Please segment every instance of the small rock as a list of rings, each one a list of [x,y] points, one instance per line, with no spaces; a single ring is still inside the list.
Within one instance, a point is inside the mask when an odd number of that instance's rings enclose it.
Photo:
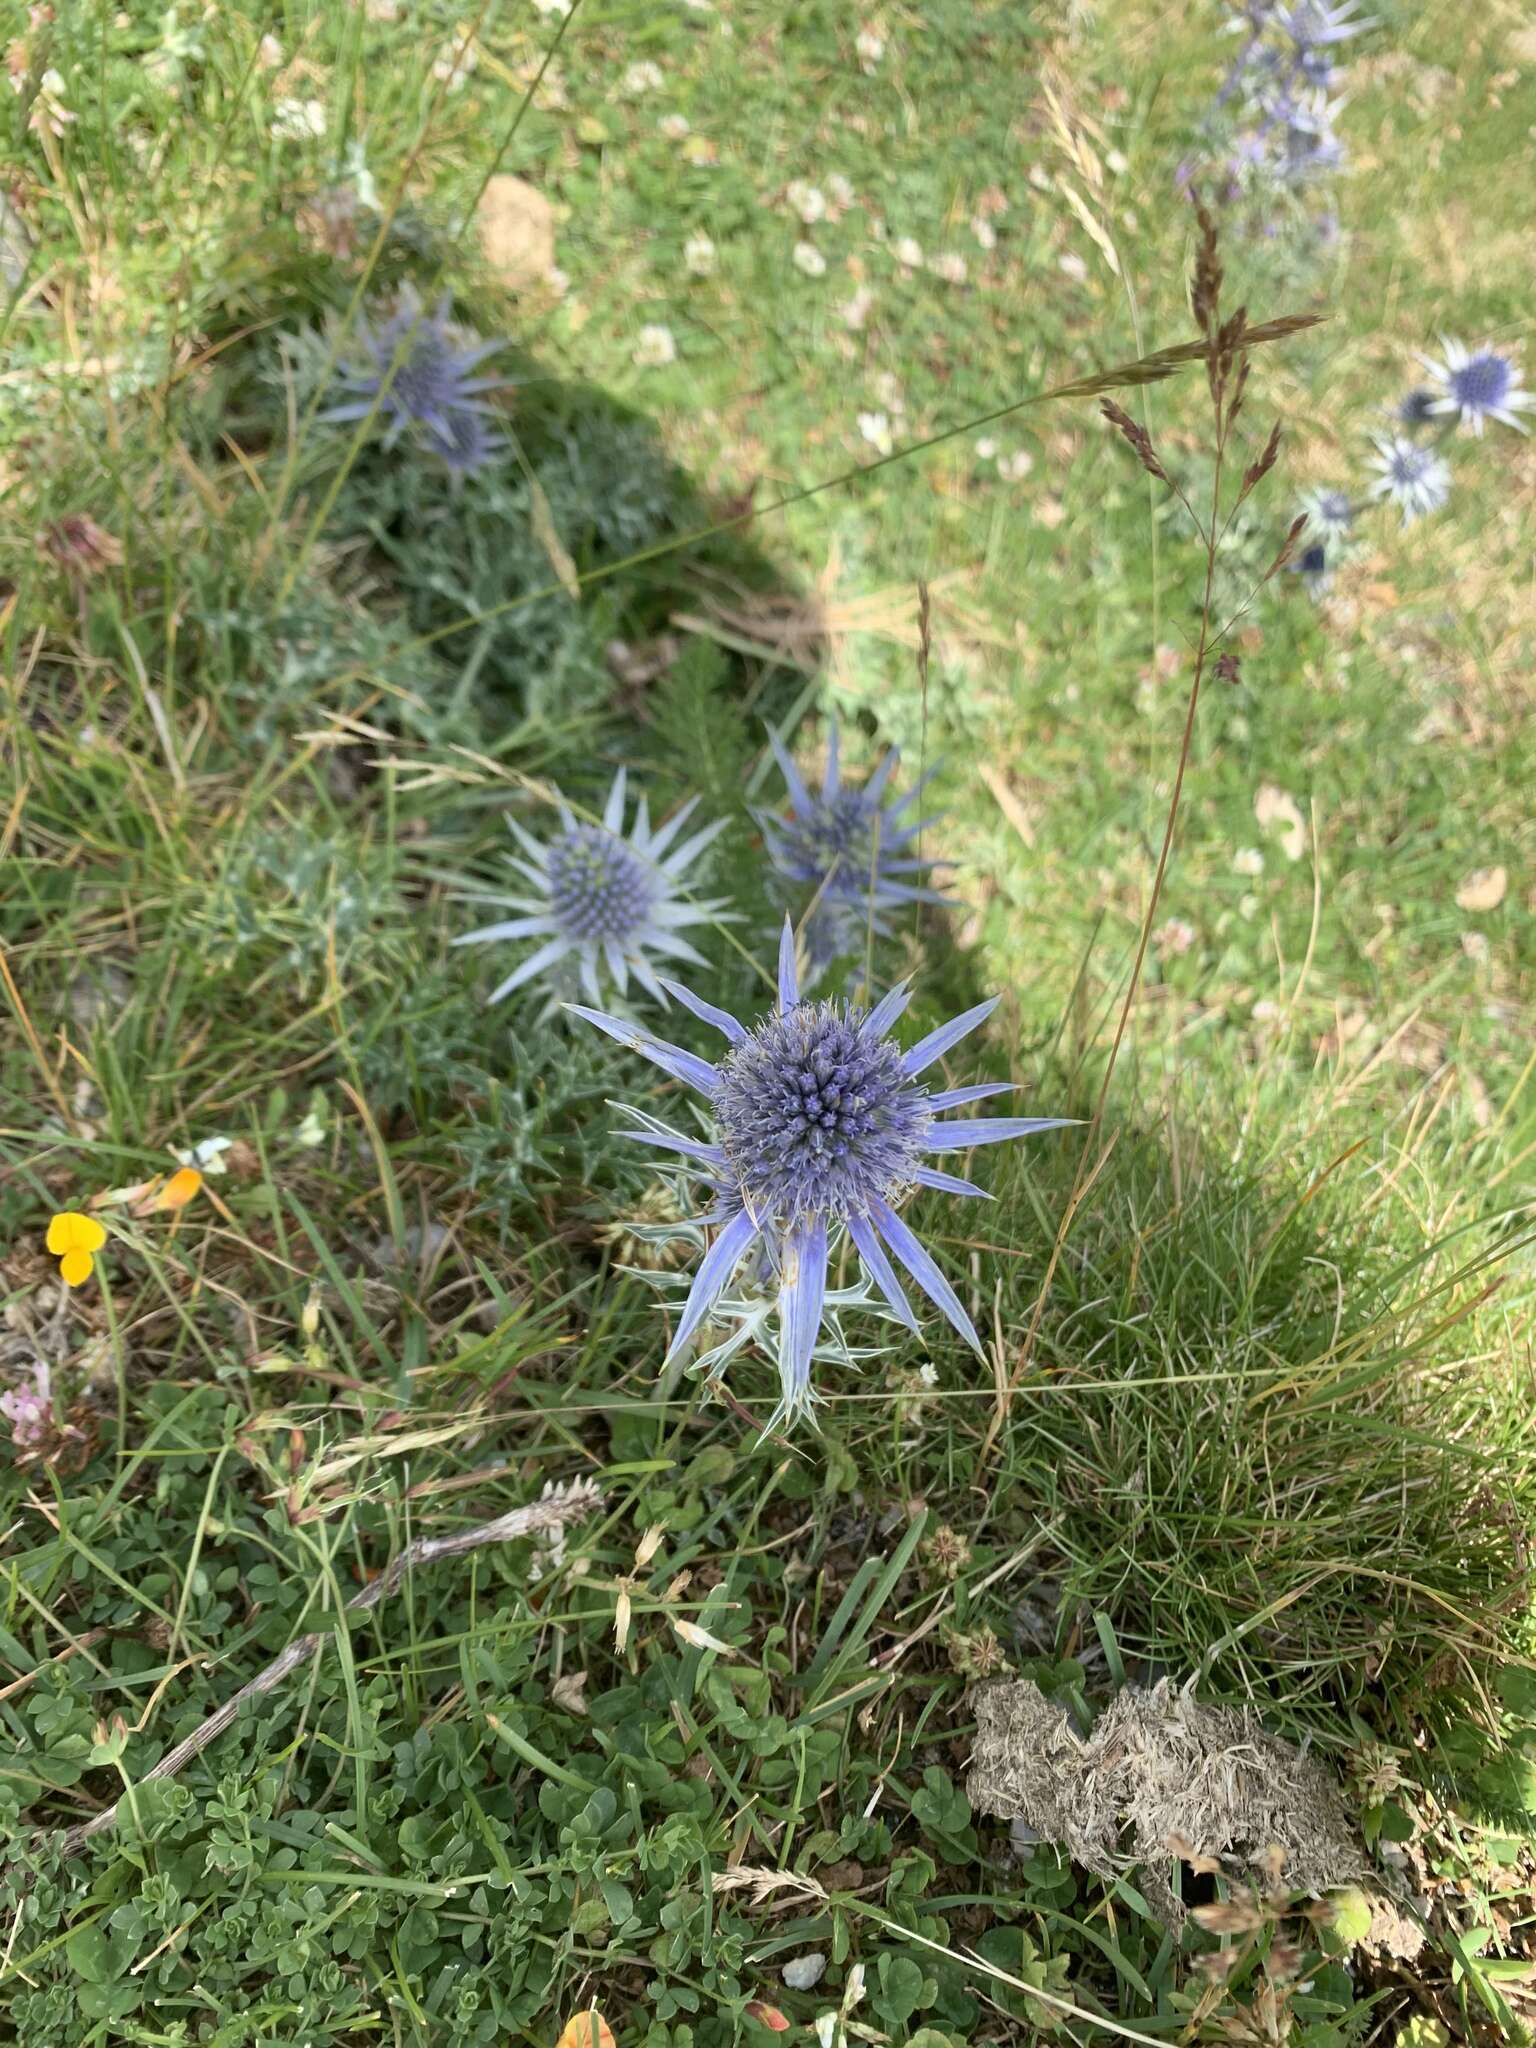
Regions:
[[[824,1953],[810,1952],[787,1960],[782,1966],[781,1975],[786,1987],[799,1991],[806,1991],[815,1987],[825,1973],[827,1959]]]
[[[478,207],[479,238],[485,259],[501,281],[513,291],[527,290],[542,283],[554,266],[556,254],[553,205],[535,186],[511,174],[498,174],[490,179]]]

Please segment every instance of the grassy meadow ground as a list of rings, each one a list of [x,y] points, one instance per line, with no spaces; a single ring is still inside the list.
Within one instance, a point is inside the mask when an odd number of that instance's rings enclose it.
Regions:
[[[761,1437],[777,1378],[760,1357],[733,1366],[726,1401],[659,1371],[666,1333],[625,1221],[666,1197],[614,1133],[616,1098],[670,1111],[649,1067],[545,1014],[540,990],[484,1005],[511,957],[453,950],[463,878],[493,874],[508,806],[538,830],[554,783],[589,811],[622,761],[664,812],[691,791],[729,820],[710,880],[745,916],[705,935],[714,1001],[757,1005],[776,912],[748,803],[775,799],[765,718],[813,765],[834,711],[857,772],[891,741],[935,774],[960,909],[904,922],[873,970],[920,977],[913,1034],[996,990],[1005,1000],[953,1080],[1009,1071],[1043,1111],[1093,1112],[1143,928],[1180,752],[1206,559],[1190,523],[1083,398],[1012,410],[1044,390],[1189,338],[1194,224],[1177,184],[1231,49],[1219,7],[938,0],[922,8],[438,0],[0,1],[8,62],[0,513],[0,1378],[50,1389],[42,1439],[0,1443],[0,1988],[6,2037],[30,2044],[549,2044],[594,2005],[623,2048],[800,2040],[1343,2043],[1525,2040],[1535,2011],[1536,1671],[1530,1660],[1536,823],[1532,814],[1536,447],[1508,429],[1454,441],[1451,504],[1409,530],[1377,508],[1317,602],[1289,571],[1254,589],[1307,488],[1351,481],[1442,333],[1535,349],[1536,41],[1524,9],[1383,1],[1349,54],[1338,238],[1320,250],[1227,229],[1227,306],[1326,319],[1254,354],[1241,459],[1283,421],[1280,462],[1224,532],[1213,589],[1238,672],[1206,679],[1153,936],[1090,1156],[1072,1132],[985,1154],[986,1211],[925,1193],[920,1222],[989,1342],[984,1365],[935,1325],[854,1371],[822,1368],[818,1427]],[[1357,1899],[1312,1919],[1289,1896],[1169,1933],[1135,1867],[1098,1878],[967,1801],[978,1679],[1027,1675],[1086,1724],[1121,1686],[1171,1676],[1309,1746],[1428,1927],[1412,1965],[1357,1945]],[[321,417],[351,322],[407,281],[510,349],[503,472],[458,494],[425,459]],[[1211,406],[1200,369],[1122,395],[1197,503],[1210,487]],[[567,1526],[381,1575],[401,1553],[591,1482]],[[50,1217],[121,1191],[91,1283],[65,1292],[44,1243]],[[298,1638],[320,1640],[174,1775],[146,1775]],[[231,1143],[185,1208],[155,1207],[157,1179],[214,1137]],[[535,187],[486,230],[489,178]]]

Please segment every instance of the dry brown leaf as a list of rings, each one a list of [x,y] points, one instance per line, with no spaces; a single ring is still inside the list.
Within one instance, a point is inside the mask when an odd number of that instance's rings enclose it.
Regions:
[[[1495,909],[1503,901],[1508,885],[1508,875],[1505,866],[1499,866],[1475,870],[1467,876],[1456,892],[1456,903],[1465,911],[1479,913]]]
[[[564,1673],[552,1683],[550,1690],[550,1697],[553,1704],[576,1717],[587,1717],[589,1710],[584,1696],[589,1674],[583,1669]]]
[[[555,263],[554,207],[538,189],[516,176],[500,173],[488,181],[478,208],[479,239],[487,263],[509,290],[520,291],[543,282]]]

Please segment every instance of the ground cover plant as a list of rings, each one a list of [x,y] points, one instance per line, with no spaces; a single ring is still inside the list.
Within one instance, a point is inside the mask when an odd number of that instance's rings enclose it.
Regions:
[[[10,85],[1,207],[4,725],[0,765],[0,1569],[0,1999],[18,2042],[254,2044],[857,2041],[1507,2042],[1530,2032],[1535,1706],[1531,1659],[1531,456],[1525,388],[1536,46],[1519,10],[1335,6],[801,8],[356,0],[177,5],[0,6]],[[1321,1768],[1360,1859],[1342,1888],[1258,1841],[1122,1839],[1081,1862],[967,1777],[1009,1680],[1082,1741],[1169,1695],[1252,1715]],[[1374,1939],[1383,1899],[1413,1938]]]

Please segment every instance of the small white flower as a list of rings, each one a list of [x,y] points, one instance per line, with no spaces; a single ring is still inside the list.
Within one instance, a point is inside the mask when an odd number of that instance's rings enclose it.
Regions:
[[[571,281],[569,274],[559,267],[551,265],[545,274],[545,284],[555,298],[565,298],[570,290]]]
[[[273,139],[284,141],[296,141],[323,137],[327,127],[326,109],[321,101],[286,98],[275,102],[270,130]]]
[[[1235,873],[1252,878],[1260,876],[1264,871],[1264,856],[1261,850],[1250,847],[1238,849],[1233,855],[1232,866]]]
[[[834,172],[827,178],[827,189],[832,206],[839,211],[844,211],[853,206],[856,200],[855,190],[849,179],[841,173]]]
[[[1030,473],[1033,467],[1033,458],[1027,451],[1022,449],[999,458],[998,465],[999,476],[1006,481],[1020,481]]]
[[[66,90],[65,80],[58,70],[50,68],[43,72],[28,123],[30,130],[41,132],[44,128],[55,137],[62,137],[68,125],[75,121],[76,115],[66,107],[64,97]],[[20,91],[20,81],[13,78],[13,82]]]
[[[821,189],[802,180],[794,180],[786,187],[785,200],[805,225],[811,225],[824,218],[827,210],[826,198]]]
[[[360,139],[354,139],[348,146],[343,165],[343,174],[351,181],[360,206],[373,211],[380,211],[380,200],[375,179],[367,163],[364,145]]]
[[[1079,283],[1086,282],[1088,275],[1088,267],[1084,259],[1075,252],[1068,251],[1058,259],[1058,266],[1062,273]]]
[[[928,1387],[936,1387],[939,1383],[939,1375],[937,1367],[930,1361],[926,1361],[919,1369],[919,1377],[924,1385]]]
[[[171,1148],[171,1155],[180,1166],[194,1168],[207,1177],[221,1177],[227,1173],[228,1167],[224,1155],[231,1150],[235,1141],[227,1136],[213,1136],[187,1148]]]
[[[431,67],[433,77],[446,85],[450,91],[459,91],[479,64],[479,55],[471,24],[462,22],[457,24],[449,39],[443,44]]]
[[[859,31],[855,41],[855,47],[862,69],[867,75],[873,73],[884,57],[886,46],[884,36],[871,26],[866,26]]]
[[[898,376],[892,370],[883,370],[877,374],[874,380],[874,391],[878,403],[893,414],[901,414],[905,409],[904,389]]]
[[[997,445],[994,439],[988,436],[982,436],[975,442],[975,453],[978,459],[984,462],[990,461],[997,455]]]
[[[533,0],[533,5],[537,13],[544,17],[564,18],[570,14],[573,0]]]
[[[670,329],[663,324],[647,324],[641,328],[631,357],[637,367],[659,367],[675,362],[677,353],[675,340]]]
[[[1029,182],[1035,189],[1045,192],[1052,190],[1052,177],[1042,164],[1036,163],[1031,165],[1027,174]]]
[[[713,274],[717,266],[717,248],[711,237],[702,231],[689,236],[684,246],[684,260],[686,269],[694,276],[705,276]]]
[[[636,98],[660,88],[664,82],[663,74],[658,64],[650,60],[641,60],[631,64],[624,73],[621,88],[627,97]]]
[[[269,33],[262,36],[258,46],[257,59],[262,68],[272,70],[280,68],[285,61],[283,46],[276,36]]]
[[[862,438],[884,456],[892,453],[894,446],[891,424],[888,415],[882,412],[860,412],[857,417],[857,423]]]
[[[1187,954],[1195,944],[1197,935],[1193,926],[1186,920],[1175,917],[1166,921],[1152,936],[1152,942],[1160,954],[1175,957]]]
[[[685,139],[690,132],[691,125],[686,116],[678,112],[673,112],[662,116],[657,125],[659,133],[667,140],[678,141]]]
[[[899,263],[910,269],[920,269],[924,262],[924,253],[920,244],[912,236],[903,236],[894,245],[894,253]]]
[[[1128,161],[1124,154],[1117,148],[1112,148],[1106,152],[1105,163],[1110,172],[1115,175],[1121,175],[1128,169]]]
[[[963,284],[967,281],[968,270],[965,258],[957,252],[945,251],[930,259],[929,268],[934,275],[951,284]]]
[[[326,1105],[323,1098],[317,1094],[311,1098],[310,1107],[293,1133],[295,1143],[305,1149],[316,1149],[325,1142],[327,1129]]]
[[[826,274],[827,264],[825,256],[812,242],[802,240],[795,244],[792,255],[793,262],[800,271],[811,278],[819,278]]]
[[[863,331],[874,302],[874,294],[867,286],[860,286],[841,308],[841,316],[845,325],[851,332]]]
[[[990,251],[996,247],[997,238],[995,229],[987,218],[978,214],[970,221],[971,231],[977,243],[983,250]]]

